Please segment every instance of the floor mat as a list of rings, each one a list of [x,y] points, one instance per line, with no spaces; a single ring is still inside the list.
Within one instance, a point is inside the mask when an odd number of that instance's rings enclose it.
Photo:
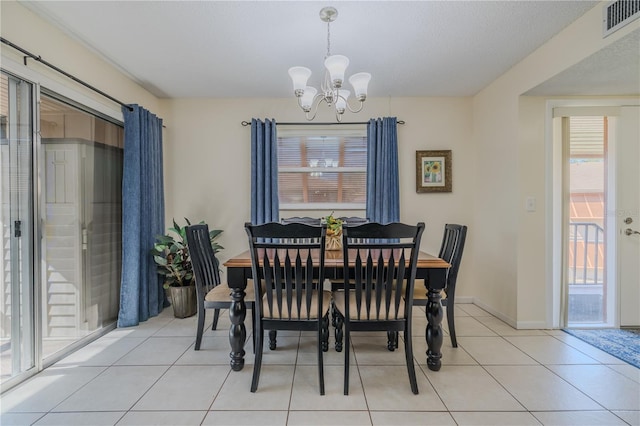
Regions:
[[[563,331],[580,339],[640,369],[640,329],[563,329]]]

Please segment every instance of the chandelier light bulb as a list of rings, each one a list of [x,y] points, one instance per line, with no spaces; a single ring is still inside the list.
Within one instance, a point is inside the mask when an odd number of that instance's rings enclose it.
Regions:
[[[300,104],[302,108],[305,112],[310,112],[312,104],[317,93],[317,89],[310,86],[306,86],[302,95],[300,99]]]
[[[289,68],[288,72],[292,80],[295,95],[298,97],[302,96],[304,91],[307,86],[307,82],[311,74],[311,70],[305,67],[298,66]]]
[[[354,90],[354,96],[360,101],[364,101],[366,98],[368,85],[371,78],[371,74],[363,72],[352,75],[349,79],[349,83],[350,82]]]
[[[348,97],[350,96],[350,91],[341,89],[342,90],[336,91],[335,98],[336,110],[338,114],[342,114],[344,113],[346,109],[346,105],[348,101]]]
[[[346,56],[340,55],[333,55],[326,58],[324,63],[326,68],[330,75],[330,80],[333,88],[340,88],[344,79],[345,71],[349,64],[349,60]]]

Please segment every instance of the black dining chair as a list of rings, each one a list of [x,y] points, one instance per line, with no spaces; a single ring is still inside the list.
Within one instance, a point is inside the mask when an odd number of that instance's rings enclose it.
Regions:
[[[305,217],[300,217],[296,216],[294,217],[283,218],[279,221],[283,224],[298,223],[299,223],[316,226],[320,226],[321,224],[321,219],[319,218]]]
[[[197,224],[186,227],[186,236],[188,249],[192,264],[195,279],[198,317],[195,350],[200,350],[203,335],[206,313],[206,309],[214,309],[214,315],[212,330],[216,329],[221,309],[228,309],[231,305],[231,290],[226,283],[222,283],[220,278],[219,263],[212,248],[208,224]],[[254,313],[254,291],[253,284],[249,283],[246,290],[245,303],[251,310],[253,319]]]
[[[465,244],[467,231],[467,226],[456,224],[446,224],[439,254],[438,256],[446,261],[451,265],[447,272],[446,285],[444,291],[446,297],[442,299],[442,305],[446,307],[446,311],[447,323],[451,340],[452,346],[457,347],[457,342],[454,317],[454,309],[456,282]],[[419,306],[426,306],[428,301],[426,288],[422,279],[417,281],[414,290],[413,304]]]
[[[344,394],[347,395],[349,390],[349,361],[350,337],[352,332],[367,331],[385,331],[393,333],[404,332],[404,338],[406,363],[412,392],[418,395],[411,336],[412,300],[420,242],[425,228],[424,223],[419,223],[415,226],[399,223],[384,224],[368,223],[358,226],[343,228],[343,275],[349,279],[349,285],[345,285],[344,289],[333,292],[336,327],[336,349],[341,345],[344,336]]]
[[[369,223],[369,219],[368,218],[358,217],[349,217],[343,216],[338,218],[343,221],[343,223],[347,226],[355,226],[360,225],[365,223]]]
[[[298,223],[282,224],[273,222],[261,225],[244,224],[248,235],[252,262],[252,273],[256,298],[254,327],[255,343],[255,358],[251,391],[257,390],[262,362],[264,330],[288,330],[315,331],[317,335],[317,346],[319,385],[321,395],[325,394],[323,362],[323,352],[328,350],[329,320],[328,314],[331,300],[331,291],[323,291],[326,229],[326,225],[314,226]]]

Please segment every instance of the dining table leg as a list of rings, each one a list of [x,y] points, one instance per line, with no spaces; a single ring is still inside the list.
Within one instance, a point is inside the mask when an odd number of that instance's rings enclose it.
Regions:
[[[441,361],[442,355],[441,350],[443,342],[443,333],[441,325],[443,318],[443,311],[441,303],[441,291],[446,287],[447,273],[447,268],[430,268],[425,271],[425,282],[427,293],[426,315],[427,321],[426,332],[427,354],[427,367],[433,371],[438,371],[441,367]]]
[[[231,286],[231,304],[229,310],[229,315],[231,324],[229,334],[229,339],[231,348],[230,357],[230,365],[233,371],[239,371],[243,369],[245,362],[244,358],[245,352],[244,347],[246,339],[246,328],[244,323],[246,316],[246,305],[244,299],[245,295],[246,281],[240,280],[245,283],[244,287],[235,286]],[[229,282],[234,281],[231,276],[238,272],[229,270]]]
[[[428,288],[428,300],[426,308],[427,325],[426,330],[427,352],[427,365],[430,370],[437,371],[441,369],[441,361],[442,355],[441,351],[443,340],[443,333],[441,325],[443,317],[443,310],[441,304],[441,300],[440,289]]]

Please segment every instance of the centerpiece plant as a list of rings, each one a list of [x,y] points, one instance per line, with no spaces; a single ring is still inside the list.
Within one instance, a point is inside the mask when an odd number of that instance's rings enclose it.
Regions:
[[[342,232],[343,220],[339,218],[334,218],[333,213],[323,218],[326,223],[327,227],[326,248],[328,250],[338,250],[342,248]]]

